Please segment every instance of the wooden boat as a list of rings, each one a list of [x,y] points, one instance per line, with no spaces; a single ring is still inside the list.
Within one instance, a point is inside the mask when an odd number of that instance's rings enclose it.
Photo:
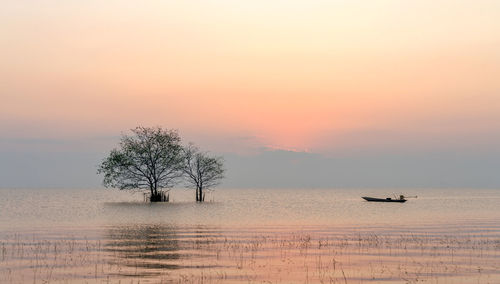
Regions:
[[[399,199],[387,198],[381,198],[365,197],[361,197],[367,201],[374,202],[396,202],[403,203],[407,201],[404,197],[404,196],[401,195]]]

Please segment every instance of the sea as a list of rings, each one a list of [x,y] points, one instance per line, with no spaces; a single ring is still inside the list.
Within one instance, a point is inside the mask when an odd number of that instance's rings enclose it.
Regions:
[[[0,189],[0,283],[421,283],[500,283],[500,189],[337,189],[230,189],[222,188],[207,192],[203,203],[195,202],[194,190],[170,189],[168,203],[148,203],[143,192],[100,189]],[[393,197],[398,195],[413,196],[405,203],[379,203],[365,201],[361,197]]]

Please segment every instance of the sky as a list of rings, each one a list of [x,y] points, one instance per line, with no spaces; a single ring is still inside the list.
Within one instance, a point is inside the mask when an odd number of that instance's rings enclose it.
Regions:
[[[98,187],[101,179],[95,174],[96,166],[118,142],[120,135],[139,125],[177,129],[186,142],[193,141],[203,149],[225,156],[229,175],[224,186],[235,187],[449,187],[500,187],[500,128],[500,1],[327,1],[269,0],[235,1],[224,0],[202,1],[9,1],[2,1],[0,15],[0,187]]]

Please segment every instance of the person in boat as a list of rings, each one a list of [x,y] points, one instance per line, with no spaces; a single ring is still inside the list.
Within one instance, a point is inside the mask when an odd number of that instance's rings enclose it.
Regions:
[[[399,200],[404,200],[404,198],[405,200],[404,195],[400,195],[399,198]],[[387,200],[391,200],[393,199],[389,197],[387,198],[385,199]],[[395,200],[397,200],[396,198]]]

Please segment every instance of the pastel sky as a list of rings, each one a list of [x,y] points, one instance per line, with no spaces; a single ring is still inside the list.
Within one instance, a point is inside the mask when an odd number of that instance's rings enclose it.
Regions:
[[[351,153],[417,153],[464,152],[481,154],[500,153],[500,1],[300,1],[296,0],[208,1],[17,1],[2,1],[0,12],[0,144],[1,152],[15,160],[14,153],[58,151],[64,149],[72,153],[90,151],[105,152],[121,133],[138,125],[156,125],[179,129],[181,135],[211,151],[241,155],[255,153],[256,149],[279,149],[322,154],[329,157]]]

